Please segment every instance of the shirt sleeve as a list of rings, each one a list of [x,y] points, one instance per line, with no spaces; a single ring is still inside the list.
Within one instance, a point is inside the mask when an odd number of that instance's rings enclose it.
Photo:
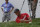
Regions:
[[[4,5],[3,3],[1,7],[4,7]]]
[[[10,4],[13,9],[15,7],[11,4]]]
[[[27,18],[30,17],[26,12],[25,14]]]

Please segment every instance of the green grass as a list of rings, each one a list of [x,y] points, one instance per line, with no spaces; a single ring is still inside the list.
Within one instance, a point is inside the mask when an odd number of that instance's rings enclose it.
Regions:
[[[32,23],[31,24],[23,23],[18,23],[11,21],[13,22],[8,22],[0,23],[0,27],[40,27],[40,18],[38,19],[32,19]]]

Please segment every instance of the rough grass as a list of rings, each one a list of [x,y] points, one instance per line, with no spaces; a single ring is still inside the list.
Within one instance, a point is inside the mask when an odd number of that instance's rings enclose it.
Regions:
[[[0,27],[40,27],[40,18],[38,19],[39,18],[36,19],[32,19],[32,23],[31,24],[23,23],[18,23],[11,21],[13,22],[8,22],[0,23]]]

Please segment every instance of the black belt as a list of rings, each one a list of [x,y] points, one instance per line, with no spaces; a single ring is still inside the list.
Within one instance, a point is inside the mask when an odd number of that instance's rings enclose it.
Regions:
[[[9,12],[4,12],[7,13]]]

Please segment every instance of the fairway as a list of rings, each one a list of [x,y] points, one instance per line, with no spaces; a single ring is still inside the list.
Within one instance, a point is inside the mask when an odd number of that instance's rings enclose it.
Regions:
[[[11,21],[13,22],[8,22],[0,23],[0,27],[40,27],[40,18],[36,18],[38,19],[32,19],[32,23],[31,24],[23,23],[18,23]]]

